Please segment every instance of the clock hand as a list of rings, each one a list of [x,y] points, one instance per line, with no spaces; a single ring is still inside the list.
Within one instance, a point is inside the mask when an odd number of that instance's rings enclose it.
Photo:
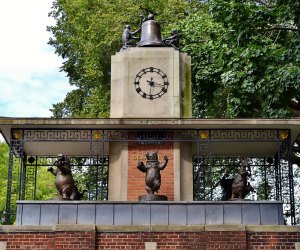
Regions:
[[[165,86],[162,84],[158,83],[154,81],[153,82],[153,77],[151,77],[151,80],[146,80],[149,84],[150,87],[159,87],[163,88]]]
[[[154,86],[164,87],[164,85],[159,83],[153,82],[154,84]]]
[[[147,82],[148,82],[150,87],[151,87],[156,83],[153,81],[153,77],[151,77],[151,80],[147,80]]]

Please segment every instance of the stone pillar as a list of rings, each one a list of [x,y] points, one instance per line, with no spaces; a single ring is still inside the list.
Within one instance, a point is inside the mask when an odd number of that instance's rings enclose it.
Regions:
[[[109,178],[108,199],[110,201],[127,201],[127,185],[128,163],[128,150],[127,143],[123,142],[111,142],[109,148],[109,156],[110,154],[109,161],[110,159],[109,166]]]
[[[193,151],[193,147],[191,142],[181,142],[180,145],[180,184],[181,182],[180,189],[180,201],[193,201]]]
[[[111,118],[143,118],[147,119],[166,118],[190,118],[192,114],[191,79],[191,58],[187,55],[169,47],[137,47],[133,48],[129,48],[112,56],[111,65]],[[168,155],[169,159],[168,165],[161,173],[162,179],[162,183],[159,194],[168,196],[169,200],[192,200],[192,167],[189,150],[182,147],[179,142],[172,143],[140,145],[134,141],[127,144],[117,143],[111,143],[110,148],[109,200],[114,201],[120,200],[121,201],[127,200],[132,201],[137,200],[139,196],[145,194],[145,174],[140,172],[136,167],[137,162],[140,160],[145,162],[145,153],[148,151],[157,151],[162,162],[164,155]]]
[[[111,64],[111,107],[110,118],[187,118],[191,117],[191,71],[190,66],[191,62],[191,58],[185,54],[178,51],[173,48],[159,47],[142,47],[137,48],[130,48],[118,53],[112,57]]]

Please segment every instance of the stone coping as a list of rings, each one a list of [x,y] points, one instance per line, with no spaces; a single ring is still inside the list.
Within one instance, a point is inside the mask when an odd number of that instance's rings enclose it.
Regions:
[[[120,233],[149,232],[211,232],[215,231],[219,232],[228,231],[264,232],[282,232],[286,233],[295,232],[300,232],[300,226],[272,225],[208,225],[186,226],[177,226],[169,225],[163,226],[159,225],[151,226],[141,226],[143,225],[135,226],[107,226],[85,225],[71,224],[65,225],[59,224],[61,225],[47,226],[27,226],[5,225],[0,225],[0,233],[23,233],[60,232],[95,232]]]
[[[152,204],[150,205],[158,204],[179,205],[188,205],[207,204],[212,205],[217,204],[217,205],[221,203],[224,204],[260,204],[263,202],[262,201],[244,200],[237,200],[233,201],[84,201],[84,204],[114,204],[118,205],[123,204],[139,204],[137,205],[144,204]],[[82,204],[82,201],[76,201],[54,200],[47,200],[43,201],[37,200],[17,200],[16,203],[19,204],[42,204],[55,204]],[[263,201],[264,205],[265,204],[283,204],[283,201]]]
[[[195,124],[199,125],[199,121],[202,124],[213,124],[217,125],[232,124],[263,125],[269,125],[273,124],[280,125],[300,125],[300,118],[282,119],[264,119],[260,118],[246,119],[248,118],[240,119],[223,119],[191,118],[62,118],[58,119],[54,118],[46,118],[24,117],[25,118],[17,117],[0,117],[0,125],[61,125],[124,125],[134,125],[149,124],[147,125],[156,124],[191,125]]]
[[[108,118],[63,118],[59,119],[51,118],[42,118],[26,117],[22,118],[18,117],[0,117],[0,131],[8,143],[10,140],[10,131],[12,128],[29,129],[104,129],[224,129],[225,126],[228,129],[238,129],[242,128],[253,129],[291,129],[292,133],[292,141],[294,140],[300,131],[300,118],[284,119],[209,119],[187,118]]]

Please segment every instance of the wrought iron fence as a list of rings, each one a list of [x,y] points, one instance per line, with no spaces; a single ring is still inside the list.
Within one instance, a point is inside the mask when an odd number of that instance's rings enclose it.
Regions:
[[[274,155],[261,156],[249,155],[253,171],[261,180],[256,186],[257,192],[252,198],[270,200],[284,200],[286,215],[292,225],[296,223],[296,217],[294,191],[294,181],[293,168],[291,162],[291,150],[290,131],[286,129],[172,129],[165,130],[161,129],[150,130],[136,129],[48,129],[15,129],[11,130],[10,155],[8,177],[6,211],[6,223],[9,223],[10,216],[15,213],[15,200],[20,199],[37,199],[36,195],[39,169],[51,165],[56,155],[44,155],[28,156],[23,146],[30,142],[68,142],[75,146],[80,142],[88,147],[86,155],[71,156],[71,164],[77,174],[81,189],[86,189],[85,199],[94,200],[105,200],[108,196],[109,153],[105,153],[105,146],[111,142],[129,142],[133,141],[139,144],[162,144],[168,142],[187,142],[192,144],[194,149],[193,166],[193,186],[194,200],[219,200],[221,191],[218,182],[224,173],[233,175],[238,165],[238,154],[218,156],[213,150],[213,146],[223,142],[240,143],[267,143],[271,142],[277,145]]]

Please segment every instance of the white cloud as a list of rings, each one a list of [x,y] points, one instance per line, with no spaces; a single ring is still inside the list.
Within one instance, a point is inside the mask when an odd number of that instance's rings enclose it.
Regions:
[[[10,0],[0,2],[1,15],[0,16],[0,28],[1,32],[0,43],[0,116],[17,117],[48,117],[52,114],[49,110],[53,104],[63,100],[67,92],[73,88],[68,85],[68,80],[59,69],[62,63],[61,59],[54,53],[54,49],[47,44],[51,33],[46,31],[46,26],[55,23],[52,19],[47,16],[51,9],[52,0]]]

